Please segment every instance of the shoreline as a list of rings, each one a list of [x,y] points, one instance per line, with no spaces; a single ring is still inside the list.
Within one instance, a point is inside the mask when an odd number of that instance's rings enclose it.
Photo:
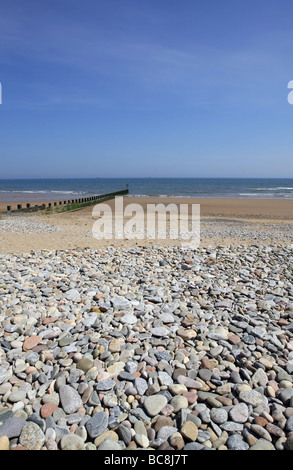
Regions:
[[[201,216],[208,217],[220,217],[229,216],[233,218],[265,219],[286,220],[293,220],[293,199],[263,199],[259,198],[253,199],[225,197],[227,198],[216,198],[212,197],[208,198],[186,197],[168,197],[138,196],[132,196],[128,195],[123,197],[127,204],[139,204],[145,209],[148,204],[190,204],[200,204],[201,208]],[[13,210],[17,208],[17,204],[25,205],[29,200],[19,199],[8,201],[0,201],[0,216],[5,216],[6,210],[8,205],[13,206]],[[53,200],[44,199],[35,201],[38,205],[47,204]],[[108,203],[113,211],[115,207],[114,200],[110,200],[106,202]],[[91,210],[93,206],[90,206],[81,210]],[[62,198],[55,200],[64,200]]]
[[[192,204],[200,204],[201,246],[216,245],[263,244],[267,245],[274,244],[286,245],[293,243],[293,233],[291,225],[293,221],[293,200],[267,199],[205,198],[168,198],[138,197],[126,196],[123,201],[125,206],[129,204],[139,204],[146,212],[148,204],[188,204],[190,210]],[[111,245],[117,247],[146,246],[156,245],[171,246],[178,245],[181,241],[168,238],[162,240],[154,239],[123,240],[114,238],[110,240],[95,240],[92,234],[92,229],[95,219],[92,215],[94,205],[70,212],[52,213],[37,212],[28,214],[24,213],[9,215],[4,213],[0,214],[0,253],[13,252],[29,252],[33,250],[61,250],[90,248],[95,249],[101,249]],[[110,207],[113,214],[115,214],[115,200],[110,200],[105,203]],[[0,211],[7,208],[8,203],[1,201],[0,206]],[[24,203],[24,201],[14,201],[13,204]]]

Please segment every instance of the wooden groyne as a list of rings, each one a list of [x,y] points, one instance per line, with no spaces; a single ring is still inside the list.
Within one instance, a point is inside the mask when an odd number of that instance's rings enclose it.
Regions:
[[[33,205],[30,203],[18,204],[14,207],[11,205],[7,205],[7,209],[5,214],[17,214],[44,211],[50,212],[54,211],[59,212],[74,210],[80,209],[84,207],[97,204],[108,200],[113,199],[117,196],[127,195],[129,192],[128,188],[123,190],[113,192],[105,194],[91,196],[82,198],[66,200],[61,200],[44,203],[40,205]]]

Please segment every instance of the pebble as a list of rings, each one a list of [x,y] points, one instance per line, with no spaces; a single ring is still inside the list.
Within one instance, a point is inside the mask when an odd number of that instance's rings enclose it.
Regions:
[[[147,396],[144,401],[143,405],[148,415],[152,417],[158,415],[164,407],[168,402],[167,398],[163,395],[157,394],[149,396]]]
[[[108,423],[108,416],[105,412],[101,411],[93,415],[86,423],[86,428],[88,432],[90,437],[94,439],[95,438],[101,434],[107,429]]]
[[[7,436],[9,439],[19,437],[21,433],[23,426],[27,423],[24,419],[16,417],[12,417],[7,419],[0,427],[0,437],[5,436]]]
[[[108,438],[104,440],[103,441],[98,447],[98,450],[102,450],[106,451],[113,450],[122,450],[122,449],[120,445],[116,440],[109,438]]]
[[[249,448],[249,450],[260,450],[264,451],[272,450],[276,450],[272,443],[271,443],[267,440],[263,439],[259,439],[258,441]]]
[[[64,435],[61,440],[60,443],[61,450],[84,450],[84,443],[83,439],[79,436],[75,434],[71,433]]]
[[[75,413],[82,405],[82,401],[80,396],[76,390],[72,387],[69,385],[64,384],[66,385],[62,385],[59,389],[59,394],[62,407],[65,412],[65,413],[70,414]]]
[[[239,399],[246,403],[247,404],[254,406],[254,407],[261,404],[263,396],[258,392],[253,390],[241,390],[239,394]]]
[[[235,405],[229,410],[230,419],[231,418],[234,422],[239,423],[244,423],[248,421],[249,415],[249,411],[248,407],[246,403],[239,403]]]
[[[128,249],[109,247],[102,250],[33,251],[29,253],[0,255],[0,449],[7,450],[13,448],[60,450],[121,450],[125,448],[189,450],[217,449],[246,450],[292,450],[293,414],[292,372],[293,368],[293,292],[291,275],[293,263],[293,245],[256,245],[221,246],[192,249],[176,247],[136,247]]]
[[[29,422],[26,422],[22,429],[19,439],[20,444],[24,447],[29,450],[40,450],[42,447],[45,441],[45,436],[39,425],[32,421],[27,421]]]
[[[196,441],[196,440],[198,436],[198,429],[196,425],[191,421],[186,421],[181,428],[181,430],[180,431],[182,436],[188,440],[186,441]]]
[[[0,439],[0,451],[5,450],[9,450],[9,438],[6,436],[1,436]]]

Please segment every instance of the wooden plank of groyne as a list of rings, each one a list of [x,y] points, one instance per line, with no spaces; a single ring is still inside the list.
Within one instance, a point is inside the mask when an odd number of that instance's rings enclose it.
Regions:
[[[17,204],[17,209],[13,210],[11,205],[7,206],[6,214],[9,213],[16,213],[21,212],[21,213],[34,211],[46,211],[50,212],[54,211],[61,212],[59,211],[77,210],[90,205],[94,205],[114,198],[117,196],[122,196],[129,193],[128,187],[127,189],[122,190],[104,194],[101,194],[84,198],[81,198],[73,200],[61,200],[57,202],[49,203],[47,208],[46,204],[31,206],[31,203],[26,203],[26,207],[22,207],[22,204]]]

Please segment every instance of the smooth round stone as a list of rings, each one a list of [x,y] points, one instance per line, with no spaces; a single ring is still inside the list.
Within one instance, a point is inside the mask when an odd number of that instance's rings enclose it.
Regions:
[[[70,433],[63,436],[60,443],[62,451],[63,450],[84,450],[84,442],[82,438],[76,434]]]
[[[254,444],[248,449],[251,450],[275,450],[275,448],[273,444],[267,440],[261,438]]]
[[[182,409],[188,408],[188,401],[186,397],[181,395],[176,395],[178,396],[173,397],[170,403],[173,408],[175,413],[181,410]]]
[[[173,384],[173,380],[171,376],[167,373],[163,371],[159,371],[158,374],[159,377],[162,384],[165,385],[169,386]]]
[[[119,439],[119,438],[118,434],[114,431],[105,431],[97,437],[96,437],[94,442],[97,448],[105,439],[111,439],[116,441],[117,443]]]
[[[241,401],[242,401],[255,407],[261,404],[263,400],[263,396],[258,392],[254,390],[241,390],[239,394],[239,397]]]
[[[243,423],[247,422],[249,416],[249,412],[248,407],[245,403],[241,403],[234,405],[229,411],[229,415],[232,420],[233,421],[237,423]]]
[[[103,441],[98,447],[98,450],[107,450],[105,451],[112,450],[120,450],[122,449],[118,442],[116,440],[109,438],[108,438],[104,440]]]
[[[103,401],[104,406],[111,408],[117,406],[118,404],[118,399],[116,395],[110,395],[108,394],[104,396]]]
[[[134,385],[139,395],[144,395],[144,394],[148,388],[148,384],[146,380],[140,377],[136,377],[138,378],[135,378]]]
[[[117,375],[124,370],[125,364],[125,363],[120,361],[113,364],[106,369],[107,372],[110,376],[110,378],[116,375]]]
[[[121,347],[123,343],[123,341],[119,338],[115,338],[110,342],[109,347],[109,351],[113,353],[116,353],[121,351]]]
[[[163,327],[155,327],[150,329],[151,334],[156,337],[161,337],[168,336],[170,332],[169,331],[167,328]]]
[[[287,405],[293,397],[293,388],[289,387],[291,388],[286,388],[281,391],[278,395],[278,398],[285,404],[283,405]]]
[[[55,392],[50,394],[49,393],[42,396],[42,403],[45,404],[49,404],[47,403],[53,404],[58,406],[60,402],[60,398],[58,393]]]
[[[113,389],[116,384],[116,382],[112,379],[108,378],[110,379],[104,379],[100,381],[96,384],[96,390],[99,391],[108,391],[112,389]]]
[[[194,391],[188,391],[190,392],[185,392],[184,391],[183,396],[185,396],[188,401],[189,404],[193,404],[197,402],[198,396],[196,392]]]
[[[156,437],[157,439],[161,439],[163,441],[167,441],[170,436],[179,431],[178,430],[176,427],[172,426],[164,426],[159,429],[159,430]]]
[[[161,317],[159,317],[162,322],[167,324],[170,323],[174,323],[175,321],[175,319],[173,315],[169,313],[164,313],[159,316]]]
[[[40,411],[41,417],[45,419],[46,418],[49,416],[52,416],[54,412],[57,408],[58,406],[57,404],[49,403],[45,403],[42,407]]]
[[[188,388],[194,389],[198,389],[202,388],[202,384],[200,382],[193,379],[192,378],[181,375],[180,374],[177,378],[177,381],[181,384],[185,385]]]
[[[176,450],[182,450],[185,444],[184,440],[182,436],[179,432],[177,432],[170,436],[169,441],[170,445]]]
[[[132,438],[132,434],[130,428],[122,424],[118,426],[117,431],[118,434],[121,440],[125,442],[125,443],[127,446],[130,442]]]
[[[143,422],[139,420],[136,420],[134,424],[134,429],[137,434],[145,434],[143,435],[147,436],[147,431],[145,426]]]
[[[69,385],[61,385],[59,389],[60,400],[61,402],[62,407],[65,412],[65,413],[70,414],[75,413],[79,408],[83,406],[83,404],[80,396],[76,390],[72,387]]]
[[[136,442],[139,446],[143,448],[147,448],[149,445],[149,440],[147,436],[143,434],[136,433],[134,437]]]
[[[187,391],[187,387],[183,384],[173,384],[169,386],[168,389],[173,395],[180,395]]]
[[[136,316],[132,314],[128,313],[119,319],[121,323],[125,324],[129,324],[131,325],[136,324],[138,320]]]
[[[85,372],[86,372],[93,367],[94,363],[91,359],[85,357],[80,360],[79,360],[77,364],[77,368],[83,370]]]
[[[41,429],[37,424],[32,421],[29,421],[23,426],[19,439],[20,444],[29,450],[40,450],[44,444],[45,440],[45,435]]]
[[[17,437],[21,434],[22,429],[26,422],[24,419],[16,417],[11,417],[7,419],[6,419],[4,423],[0,426],[0,436],[7,436],[9,439]]]
[[[8,399],[11,403],[16,403],[22,401],[26,398],[26,392],[23,390],[17,390],[17,391],[10,393]]]
[[[23,346],[23,350],[26,351],[33,349],[34,347],[38,345],[38,344],[42,339],[42,337],[37,335],[32,335],[34,336],[29,337],[24,341]]]
[[[132,361],[130,360],[126,362],[125,367],[125,371],[133,374],[137,371],[138,363],[134,361]]]
[[[210,411],[210,416],[213,421],[217,424],[221,424],[225,423],[228,419],[228,415],[227,411],[223,408],[212,408]]]
[[[247,450],[249,449],[249,445],[244,441],[241,435],[237,434],[234,434],[230,436],[229,437],[226,444],[227,444],[227,447],[232,450]]]
[[[152,417],[155,416],[160,413],[160,412],[164,407],[167,403],[167,399],[164,395],[158,394],[154,395],[148,396],[144,399],[143,405],[148,415]]]
[[[129,372],[123,371],[121,373],[120,371],[119,377],[118,375],[119,380],[124,380],[132,382],[136,379],[134,378],[136,378],[134,374]]]
[[[227,422],[220,425],[220,427],[226,431],[235,432],[242,431],[243,429],[243,424],[234,422],[232,421],[227,421]]]
[[[108,425],[108,416],[105,412],[101,411],[93,415],[86,423],[86,428],[91,438],[96,438],[106,430]]]
[[[79,291],[76,289],[69,289],[65,294],[65,298],[70,301],[75,302],[79,302],[81,301],[81,297]]]
[[[177,335],[179,335],[182,339],[186,341],[194,339],[197,335],[196,331],[192,329],[188,329],[180,328],[177,331]]]
[[[180,433],[181,431],[182,436],[186,438],[186,439],[190,441],[194,441],[197,439],[198,435],[198,429],[196,425],[191,421],[186,421],[181,428]]]

